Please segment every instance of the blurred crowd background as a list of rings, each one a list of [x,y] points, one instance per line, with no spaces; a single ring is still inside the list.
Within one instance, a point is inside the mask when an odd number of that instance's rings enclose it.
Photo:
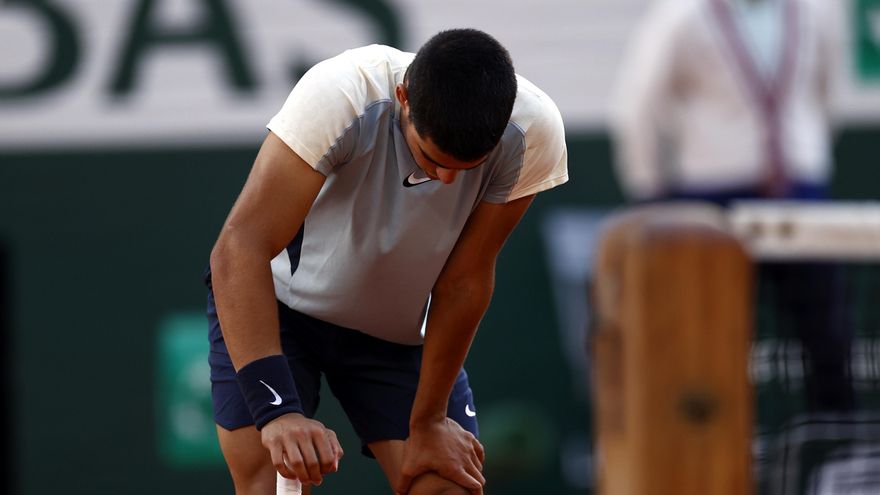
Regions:
[[[657,43],[645,42],[650,15],[675,19],[656,10],[660,0],[445,0],[114,0],[11,0],[0,4],[0,377],[5,462],[0,469],[0,492],[14,494],[231,493],[231,485],[218,449],[211,418],[202,273],[216,235],[247,174],[269,121],[301,74],[314,63],[355,46],[381,42],[411,51],[444,27],[476,27],[496,36],[510,51],[517,71],[547,92],[559,106],[566,125],[571,183],[539,196],[500,257],[494,300],[467,358],[487,454],[488,494],[592,494],[594,482],[589,374],[586,357],[587,298],[594,240],[608,211],[661,190],[658,180],[626,168],[625,159],[644,159],[644,133],[671,134],[673,115],[687,114],[691,100],[674,86],[684,111],[652,106],[633,121],[652,76],[673,66]],[[828,141],[827,176],[821,177],[832,200],[877,200],[880,186],[880,0],[816,0],[831,34],[821,49],[828,91],[816,136]],[[320,493],[386,493],[386,484],[374,462],[356,454],[356,439],[336,402],[326,392],[319,417],[336,429],[347,452],[339,475],[329,477]],[[756,382],[765,385],[784,372],[787,393],[799,357],[756,345]],[[874,332],[860,342],[868,349],[860,377],[875,392],[880,382],[880,317]],[[721,68],[690,44],[688,82]],[[792,409],[774,406],[769,388],[758,419],[776,427],[791,418]],[[770,14],[758,12],[747,24],[762,33]],[[734,102],[719,113],[734,120],[741,103]],[[744,38],[776,46],[773,33]],[[692,130],[715,129],[715,123],[697,118]],[[721,138],[738,151],[736,132]],[[627,134],[634,126],[652,123],[658,127]],[[767,444],[756,442],[758,458],[767,457]],[[710,162],[722,153],[703,150],[702,158]],[[634,153],[626,154],[624,140],[636,141]],[[794,140],[794,148],[820,145]]]

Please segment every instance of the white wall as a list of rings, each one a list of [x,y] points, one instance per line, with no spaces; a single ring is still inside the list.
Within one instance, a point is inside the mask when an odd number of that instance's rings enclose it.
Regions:
[[[142,145],[248,144],[257,142],[264,133],[263,126],[284,100],[293,82],[294,66],[307,65],[353,46],[379,41],[375,22],[339,0],[224,0],[254,81],[249,91],[237,91],[225,77],[226,59],[208,44],[172,48],[154,47],[139,58],[133,88],[121,96],[109,90],[120,65],[121,52],[131,34],[135,10],[142,0],[49,0],[79,40],[77,62],[69,76],[56,86],[32,96],[3,96],[4,89],[32,81],[51,63],[53,33],[45,13],[27,5],[0,3],[0,149],[28,149],[54,147],[126,147]],[[569,132],[603,131],[609,93],[629,33],[649,0],[385,0],[400,17],[404,49],[413,50],[439,29],[451,27],[476,27],[492,33],[510,49],[518,72],[542,87],[559,104]],[[841,94],[841,114],[845,122],[880,122],[880,86],[855,83],[848,49],[844,49],[839,69],[844,82]],[[154,0],[153,27],[189,30],[204,16],[206,2],[195,0]],[[880,41],[880,12],[878,8],[877,37]],[[851,0],[828,0],[843,6]]]

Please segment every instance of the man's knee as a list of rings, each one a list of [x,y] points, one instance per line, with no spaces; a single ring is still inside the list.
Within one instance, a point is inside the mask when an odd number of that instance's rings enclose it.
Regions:
[[[275,493],[275,471],[268,452],[261,444],[260,435],[254,427],[249,427],[232,430],[226,430],[218,425],[217,430],[222,452],[226,461],[237,495],[245,495]]]
[[[470,492],[453,482],[441,477],[435,473],[426,473],[417,477],[413,482],[408,495],[470,495]]]

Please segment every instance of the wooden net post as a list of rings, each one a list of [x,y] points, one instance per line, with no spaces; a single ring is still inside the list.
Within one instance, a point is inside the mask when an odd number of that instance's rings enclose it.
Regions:
[[[752,328],[752,265],[741,245],[728,233],[723,214],[712,206],[697,204],[671,204],[642,207],[616,215],[605,230],[599,248],[593,297],[597,313],[594,348],[596,427],[598,443],[599,494],[608,495],[741,495],[753,492],[750,468],[752,429],[752,397],[747,368]]]

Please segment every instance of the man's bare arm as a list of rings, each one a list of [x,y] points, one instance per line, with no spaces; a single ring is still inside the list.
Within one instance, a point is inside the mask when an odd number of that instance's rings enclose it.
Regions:
[[[235,370],[256,359],[281,352],[276,302],[269,262],[294,238],[322,185],[325,178],[306,163],[275,135],[270,132],[260,150],[244,187],[226,220],[211,254],[212,283],[223,333]]]
[[[295,237],[326,178],[313,169],[274,134],[270,133],[262,145],[246,183],[227,219],[211,254],[212,285],[224,339],[236,371],[260,359],[282,354],[276,299],[269,262]],[[268,449],[276,469],[285,477],[296,478],[305,483],[321,483],[323,474],[334,470],[342,452],[334,433],[319,423],[296,413],[289,413],[270,420],[262,430],[263,445]]]
[[[397,486],[398,493],[406,493],[413,478],[424,472],[433,471],[476,493],[481,493],[485,480],[480,472],[482,468],[482,448],[472,436],[446,418],[449,395],[470,347],[480,321],[489,305],[494,286],[494,274],[496,258],[504,243],[531,203],[533,195],[504,204],[481,203],[471,215],[432,292],[431,306],[428,318],[420,379],[410,421],[410,437],[407,441],[401,478]]]

